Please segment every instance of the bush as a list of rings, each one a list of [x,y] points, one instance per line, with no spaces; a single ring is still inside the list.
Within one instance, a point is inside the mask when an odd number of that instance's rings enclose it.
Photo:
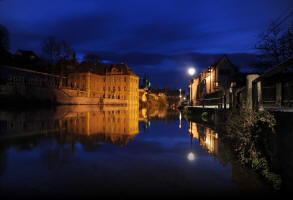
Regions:
[[[269,161],[272,154],[270,142],[271,136],[275,133],[274,128],[276,122],[274,117],[271,113],[264,111],[241,110],[239,111],[233,111],[228,115],[228,119],[226,125],[227,137],[231,138],[233,149],[236,153],[239,159],[243,164],[248,165],[257,171],[261,174],[268,180],[273,183],[274,189],[280,189],[281,179],[279,175],[271,171]]]

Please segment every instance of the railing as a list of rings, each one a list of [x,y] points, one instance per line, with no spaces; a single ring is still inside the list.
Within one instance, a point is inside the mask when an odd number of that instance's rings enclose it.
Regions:
[[[197,104],[195,105],[196,107],[209,108],[228,109],[232,107],[232,101],[233,99],[232,94],[230,91],[230,89],[225,89],[209,94],[206,95],[202,98],[197,99]]]

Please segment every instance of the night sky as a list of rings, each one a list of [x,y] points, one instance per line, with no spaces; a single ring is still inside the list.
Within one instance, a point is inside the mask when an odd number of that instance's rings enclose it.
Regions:
[[[291,0],[226,0],[219,1],[179,0],[175,1],[166,0],[78,0],[0,0],[0,24],[5,25],[10,33],[11,49],[12,54],[18,49],[32,50],[41,55],[41,41],[48,36],[54,36],[59,39],[63,39],[70,43],[77,53],[78,58],[82,58],[85,53],[96,53],[102,58],[104,62],[115,63],[125,62],[142,78],[145,72],[150,78],[153,86],[177,88],[187,88],[188,75],[185,70],[190,66],[194,66],[199,72],[204,68],[212,64],[223,54],[227,54],[234,64],[238,65],[241,71],[250,71],[249,65],[255,58],[255,52],[253,48],[257,40],[257,36],[266,29],[269,23],[281,16],[291,6]]]

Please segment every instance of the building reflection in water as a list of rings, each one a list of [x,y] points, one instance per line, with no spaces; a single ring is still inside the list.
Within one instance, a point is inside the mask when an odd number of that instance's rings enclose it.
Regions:
[[[0,160],[6,160],[6,151],[10,146],[18,150],[31,150],[38,146],[40,149],[41,160],[50,168],[62,163],[69,161],[74,155],[77,143],[81,145],[85,151],[97,151],[102,143],[106,143],[123,146],[129,143],[139,132],[139,114],[138,107],[126,106],[122,107],[72,106],[60,106],[53,110],[13,112],[0,112]],[[5,165],[0,165],[0,174],[5,169]]]
[[[219,142],[218,133],[214,131],[214,130],[210,128],[195,122],[189,122],[189,135],[191,138],[191,152],[192,150],[192,140],[198,140],[201,147],[207,151],[207,153],[214,155],[219,155]]]
[[[123,146],[133,139],[135,135],[139,133],[138,125],[139,119],[139,114],[138,107],[102,107],[80,106],[64,106],[62,107],[58,107],[57,110],[51,111],[39,111],[35,113],[31,112],[18,112],[20,113],[4,112],[0,113],[1,129],[0,142],[5,140],[8,141],[14,141],[19,138],[20,139],[36,136],[54,136],[60,139],[65,137],[67,141],[71,140],[73,142],[80,142],[84,144],[89,143],[104,142]]]

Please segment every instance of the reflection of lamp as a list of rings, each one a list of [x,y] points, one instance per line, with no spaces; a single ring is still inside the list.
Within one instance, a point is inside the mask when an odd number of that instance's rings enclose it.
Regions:
[[[190,133],[190,139],[191,137],[190,144],[190,152],[188,153],[187,158],[189,161],[194,161],[195,160],[195,156],[193,152],[192,151],[192,141],[193,137],[192,128],[191,126]],[[190,121],[190,126],[192,124]]]
[[[179,118],[179,123],[180,121],[179,126],[180,129],[181,127],[181,122],[182,116],[180,111]]]
[[[187,159],[190,161],[194,161],[195,159],[195,155],[191,152],[187,155]]]

